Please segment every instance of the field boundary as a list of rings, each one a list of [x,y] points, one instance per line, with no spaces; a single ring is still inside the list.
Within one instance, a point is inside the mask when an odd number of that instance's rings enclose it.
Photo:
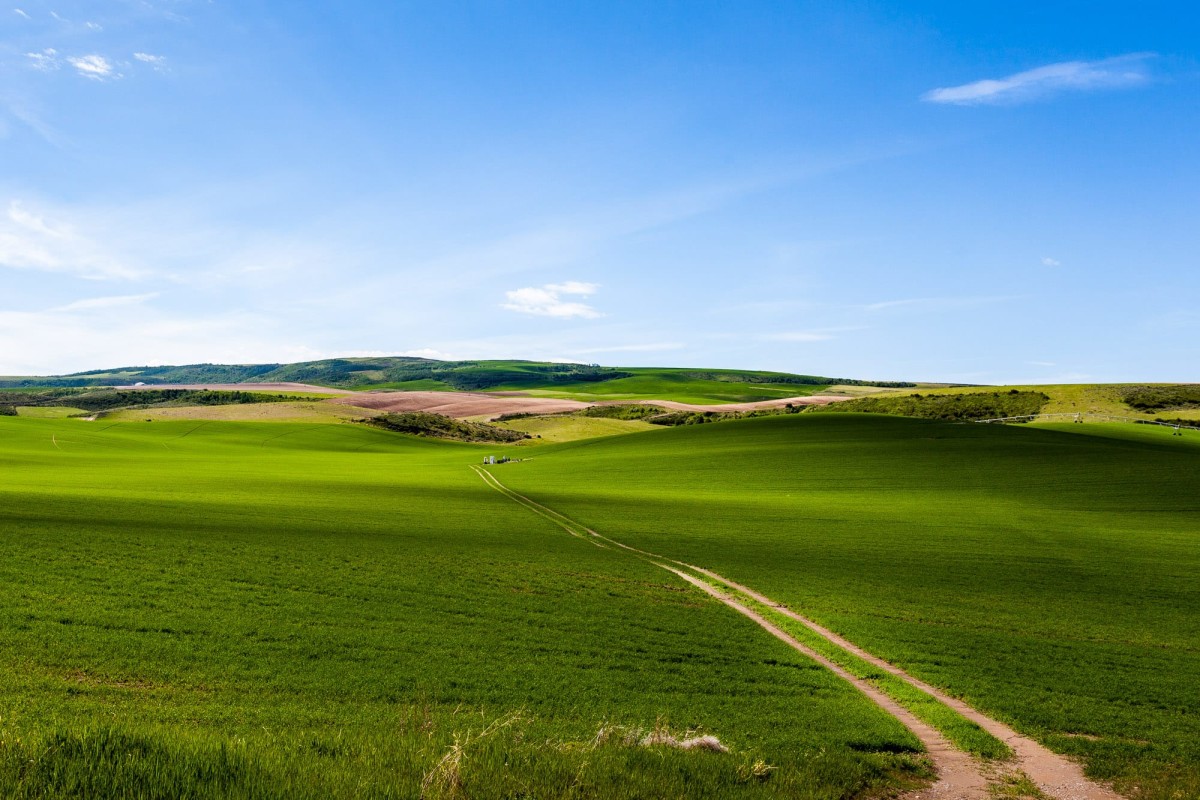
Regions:
[[[1030,780],[1046,796],[1055,800],[1124,800],[1117,792],[1086,777],[1078,764],[928,684],[765,595],[708,570],[619,542],[595,531],[582,524],[507,487],[488,470],[472,465],[487,485],[561,527],[579,539],[593,538],[630,552],[670,572],[759,624],[767,631],[852,684],[921,739],[939,772],[939,780],[924,798],[961,798],[988,797],[988,780],[976,760],[953,746],[934,726],[923,721],[880,688],[852,674],[850,670],[800,642],[750,607],[756,603],[799,623],[840,652],[861,659],[895,677],[998,739],[1015,753],[1015,771]],[[976,794],[975,780],[962,773],[967,766],[982,779],[982,794]],[[689,570],[722,584],[723,591],[696,575],[689,574]],[[876,700],[876,693],[888,704]],[[905,712],[898,716],[893,707]],[[991,779],[998,780],[1005,776],[995,775]],[[916,729],[908,720],[917,722]]]

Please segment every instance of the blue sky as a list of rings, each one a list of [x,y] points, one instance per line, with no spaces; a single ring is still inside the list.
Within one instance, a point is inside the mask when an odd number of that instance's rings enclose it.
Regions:
[[[15,0],[0,18],[0,374],[41,374],[129,364],[290,361],[339,355],[410,354],[458,358],[517,357],[615,364],[761,368],[850,377],[983,382],[1195,380],[1200,344],[1200,8],[1193,3],[267,2],[263,0]]]

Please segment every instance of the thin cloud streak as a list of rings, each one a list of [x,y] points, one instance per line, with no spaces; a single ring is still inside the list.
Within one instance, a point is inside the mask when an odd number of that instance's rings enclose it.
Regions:
[[[976,297],[942,297],[910,298],[878,302],[854,307],[869,312],[876,312],[894,309],[911,308],[930,310],[943,310],[967,308],[1004,302],[1020,299],[1019,295],[1004,295],[1006,296]]]
[[[679,342],[656,342],[650,343],[619,345],[575,349],[567,351],[567,355],[578,356],[607,353],[642,352],[664,352],[684,349],[686,345]]]
[[[987,79],[952,87],[937,88],[925,93],[921,99],[930,103],[958,105],[1014,104],[1036,100],[1069,91],[1092,91],[1137,87],[1150,81],[1146,62],[1155,55],[1151,53],[1135,53],[1096,61],[1073,61],[1050,64],[997,79]]]
[[[767,341],[782,342],[805,343],[828,341],[834,339],[833,334],[821,331],[788,331],[776,333],[765,334],[758,338]]]
[[[144,275],[143,271],[132,267],[110,253],[104,246],[70,224],[47,218],[45,215],[27,210],[20,202],[12,201],[6,214],[0,221],[0,267],[69,274],[93,280],[133,279]]]
[[[140,294],[99,297],[80,300],[50,309],[50,312],[68,313],[82,311],[99,310],[143,304],[159,296],[158,291]]]

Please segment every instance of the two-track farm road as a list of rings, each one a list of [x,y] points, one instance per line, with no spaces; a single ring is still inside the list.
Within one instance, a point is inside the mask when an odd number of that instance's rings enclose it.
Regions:
[[[490,471],[472,466],[487,484],[530,510],[556,523],[573,536],[598,540],[633,553],[670,572],[758,624],[763,629],[848,682],[919,737],[938,773],[938,781],[930,788],[912,795],[912,800],[976,800],[991,796],[989,786],[1004,777],[1003,773],[1014,770],[1025,774],[1045,795],[1056,800],[1124,800],[1117,792],[1086,777],[1078,764],[907,673],[770,598],[713,572],[614,541],[539,503],[504,486]],[[973,722],[1009,746],[1016,755],[1011,763],[990,768],[952,745],[938,730],[921,720],[874,685],[854,675],[788,634],[730,593],[771,608],[800,623],[832,645],[892,674]],[[720,589],[685,570],[690,570],[723,585]]]

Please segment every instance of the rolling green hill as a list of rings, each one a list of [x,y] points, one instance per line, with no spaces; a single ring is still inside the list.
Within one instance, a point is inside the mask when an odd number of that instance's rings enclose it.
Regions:
[[[912,785],[928,772],[912,735],[843,682],[654,566],[576,539],[489,488],[468,468],[493,449],[401,435],[362,425],[177,421],[114,423],[0,417],[0,796],[8,798],[456,798],[575,797],[849,798]],[[728,754],[642,743],[655,732],[717,736]]]
[[[605,399],[627,399],[643,397],[738,401],[765,399],[810,393],[833,384],[868,385],[867,381],[760,371],[674,369],[668,368],[614,368],[595,365],[521,361],[442,361],[410,357],[332,359],[292,364],[229,365],[204,364],[183,366],[131,367],[43,377],[0,377],[0,388],[107,386],[130,384],[296,382],[351,389],[388,388],[398,389],[462,391],[527,391],[568,396],[592,396]],[[893,383],[884,385],[903,387],[917,384]]]
[[[1200,436],[1172,437],[1168,430],[1129,425],[1063,425],[1070,433],[1040,428],[953,423],[847,413],[777,416],[544,447],[536,458],[496,470],[506,485],[616,540],[710,569],[766,592],[876,653],[1057,749],[1084,759],[1089,771],[1142,798],[1200,797],[1200,650],[1200,506]]]
[[[1161,418],[1192,420],[1200,421],[1200,384],[1076,384],[1024,385],[997,387],[955,387],[900,389],[888,392],[886,396],[902,396],[920,394],[927,399],[950,395],[992,394],[999,388],[1007,392],[1031,392],[1045,395],[1048,399],[1040,409],[1040,413],[1079,413],[1098,414],[1149,420]]]
[[[0,797],[624,797],[862,798],[894,795],[929,775],[915,737],[843,682],[652,563],[571,534],[484,483],[469,467],[504,445],[461,444],[343,422],[97,421],[0,417]],[[1064,753],[1138,800],[1200,796],[1200,657],[1199,436],[1134,425],[993,426],[856,413],[804,413],[665,429],[626,419],[559,417],[610,436],[559,444],[526,440],[518,462],[488,468],[506,485],[616,540],[709,569],[766,592],[899,666]],[[652,744],[659,735],[714,734],[730,752],[684,751]],[[964,747],[995,748],[966,729]],[[1177,403],[1176,391],[1141,396]]]

